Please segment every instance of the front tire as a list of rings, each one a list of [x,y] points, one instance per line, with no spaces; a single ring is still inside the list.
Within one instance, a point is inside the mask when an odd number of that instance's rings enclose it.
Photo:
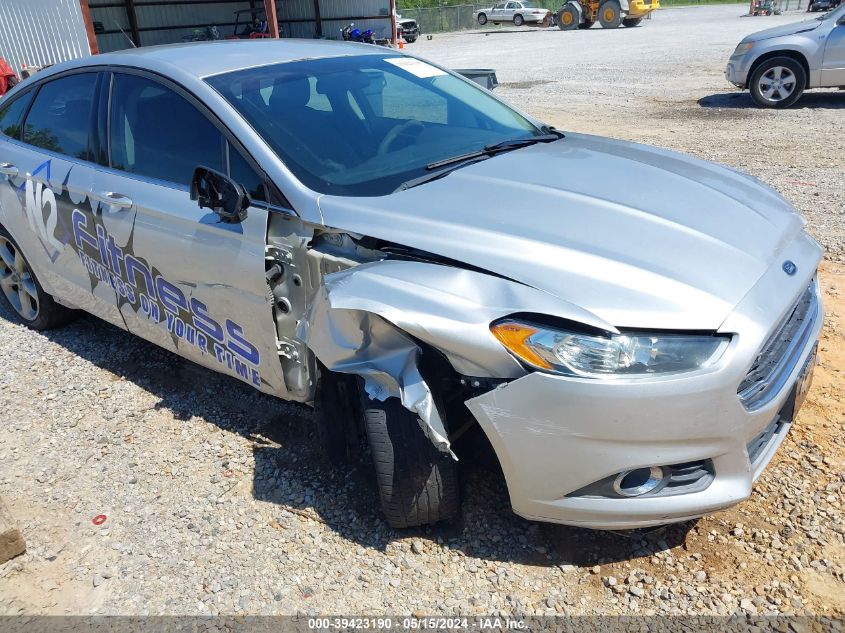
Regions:
[[[561,30],[574,30],[579,27],[580,15],[577,9],[570,4],[563,7],[558,15],[558,28]]]
[[[602,27],[608,29],[616,29],[622,24],[623,18],[621,10],[621,6],[618,0],[607,0],[606,2],[602,3],[599,9],[599,20]]]
[[[807,79],[806,72],[800,63],[790,57],[777,57],[765,61],[756,68],[751,77],[749,87],[752,98],[758,106],[770,108],[786,108],[795,104],[800,98],[806,88]]]
[[[0,293],[28,328],[40,331],[47,330],[64,325],[75,318],[75,312],[55,302],[53,298],[44,291],[19,247],[6,230],[0,225]]]
[[[382,508],[389,525],[395,529],[436,523],[454,518],[459,512],[459,492],[457,464],[452,457],[436,448],[423,432],[418,416],[404,407],[398,398],[393,397],[381,402],[370,399],[361,387],[363,417],[372,454]]]
[[[482,26],[486,24],[488,20],[486,15],[482,13],[477,16],[477,20],[480,26],[481,24]]]
[[[639,17],[640,18],[624,18],[622,22],[623,26],[628,28],[632,28],[638,26],[642,22],[643,18]]]
[[[518,14],[514,16],[513,21],[514,26],[519,27],[523,25],[524,24],[524,20],[522,15]]]

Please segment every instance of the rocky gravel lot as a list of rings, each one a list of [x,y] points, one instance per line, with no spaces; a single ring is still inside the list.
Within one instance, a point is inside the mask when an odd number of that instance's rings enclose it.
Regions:
[[[238,382],[204,370],[90,317],[44,335],[25,330],[0,302],[0,493],[25,531],[29,552],[0,567],[0,614],[351,614],[829,614],[845,614],[845,263],[845,137],[845,93],[818,93],[797,110],[776,113],[753,110],[747,96],[729,97],[729,86],[717,78],[727,55],[743,34],[789,18],[739,19],[740,6],[662,11],[643,28],[617,31],[438,36],[409,49],[455,66],[500,66],[501,94],[559,126],[669,146],[746,169],[780,189],[810,219],[810,229],[831,251],[821,275],[828,310],[814,386],[793,430],[745,503],[701,520],[644,533],[612,534],[527,522],[511,514],[502,478],[487,462],[466,457],[464,517],[455,525],[407,532],[390,531],[381,519],[367,463],[348,470],[332,469],[316,448],[308,410],[257,394]],[[616,67],[623,50],[627,60],[645,59],[630,76]],[[513,69],[516,54],[536,65],[519,75]],[[538,50],[551,50],[544,62],[530,59]],[[99,527],[91,522],[98,514],[107,517]],[[538,81],[530,90],[514,84]]]

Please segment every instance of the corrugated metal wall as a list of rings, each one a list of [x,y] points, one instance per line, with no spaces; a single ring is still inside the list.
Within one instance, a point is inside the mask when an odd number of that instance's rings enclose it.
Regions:
[[[32,65],[44,65],[91,54],[78,0],[0,0],[0,52],[17,70],[23,62]],[[359,29],[373,29],[379,39],[391,37],[390,0],[318,0],[322,27],[321,33],[316,22],[315,0],[277,0],[277,10],[282,37],[339,39],[341,29],[352,20]],[[141,46],[175,43],[208,25],[216,25],[223,36],[234,33],[235,11],[254,7],[263,8],[264,0],[226,0],[201,4],[181,4],[179,0],[157,0],[156,4],[146,5],[144,0],[135,0],[138,32]],[[120,0],[89,0],[91,19],[97,27],[97,41],[101,53],[131,47],[132,28],[125,6],[102,6],[119,4]]]
[[[340,30],[351,21],[355,21],[355,26],[363,30],[372,29],[378,38],[391,38],[390,4],[388,0],[318,0],[320,15],[322,22],[322,37],[330,39],[340,39]],[[315,13],[314,0],[277,0],[277,9],[282,37],[308,38],[318,37]]]
[[[91,54],[86,29],[78,0],[0,0],[0,56],[4,57],[16,71],[24,64],[34,66],[44,66]]]
[[[204,29],[205,25],[216,25],[222,36],[233,34],[235,16],[235,11],[250,8],[250,0],[236,0],[203,4],[180,5],[178,0],[170,0],[163,4],[149,5],[145,6],[143,0],[136,0],[135,5],[141,46],[147,46],[181,42],[183,37],[192,35],[196,28]],[[98,45],[101,52],[123,49],[131,46],[128,38],[132,37],[131,27],[125,7],[103,7],[98,5],[114,4],[116,0],[88,0],[93,22],[101,22],[104,32],[97,35]],[[257,0],[256,7],[263,7],[263,0]],[[127,34],[120,33],[120,28]],[[243,15],[241,20],[248,19]]]

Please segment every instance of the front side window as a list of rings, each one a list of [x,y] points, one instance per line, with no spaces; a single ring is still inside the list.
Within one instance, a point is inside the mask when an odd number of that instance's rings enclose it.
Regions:
[[[46,82],[38,91],[24,125],[23,142],[47,150],[84,160],[89,160],[89,140],[92,122],[92,108],[97,77],[96,73],[83,73],[63,77]]]
[[[417,59],[374,54],[281,63],[210,77],[207,81],[239,111],[301,182],[315,191],[336,195],[359,196],[387,195],[405,181],[430,173],[426,166],[463,153],[481,150],[488,145],[543,135],[534,124],[478,87]]]
[[[114,74],[110,115],[110,161],[112,168],[188,187],[195,168],[201,165],[225,173],[224,150],[225,146],[221,132],[208,118],[186,99],[168,87],[141,76],[125,74]]]
[[[0,106],[0,133],[11,138],[20,138],[20,123],[34,92],[31,90],[26,93],[18,96]]]

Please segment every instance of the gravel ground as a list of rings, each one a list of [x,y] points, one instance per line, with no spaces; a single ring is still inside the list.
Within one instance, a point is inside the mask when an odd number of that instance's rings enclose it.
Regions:
[[[0,302],[0,400],[5,432],[0,435],[0,493],[20,521],[30,548],[25,555],[0,566],[0,613],[240,614],[329,613],[454,614],[845,613],[845,439],[845,339],[845,265],[835,261],[843,252],[843,94],[818,93],[796,111],[772,113],[750,109],[747,96],[732,98],[719,74],[727,54],[743,34],[790,18],[738,19],[739,6],[662,11],[642,28],[612,32],[543,32],[443,35],[408,48],[454,66],[497,66],[504,96],[563,127],[667,145],[742,167],[777,186],[807,214],[813,231],[833,252],[821,275],[828,311],[814,387],[794,429],[746,503],[704,519],[651,532],[619,535],[527,522],[511,514],[501,475],[482,460],[467,459],[463,518],[456,525],[408,532],[389,531],[379,514],[368,466],[333,471],[316,450],[307,410],[254,393],[238,382],[207,372],[90,317],[47,335],[27,331]],[[566,63],[537,62],[533,71],[523,71],[539,49]],[[655,59],[625,71],[615,70],[620,60]],[[91,520],[102,513],[108,518],[98,527]]]

